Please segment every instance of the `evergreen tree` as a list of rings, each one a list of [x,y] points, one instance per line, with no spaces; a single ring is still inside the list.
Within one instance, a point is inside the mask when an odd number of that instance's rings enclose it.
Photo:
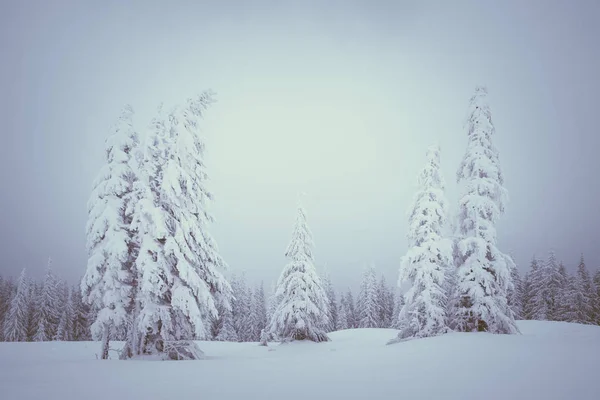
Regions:
[[[382,275],[379,284],[377,288],[377,297],[378,319],[379,321],[378,326],[381,328],[389,328],[391,325],[393,310],[393,296],[390,292],[387,286],[384,275]]]
[[[596,325],[600,325],[600,269],[598,269],[594,275],[593,282],[595,286],[594,300],[595,322]]]
[[[348,319],[346,300],[344,296],[341,296],[340,301],[338,306],[338,310],[337,315],[338,315],[336,327],[336,330],[340,330],[349,329],[350,325]]]
[[[327,312],[328,306],[328,300],[320,278],[314,268],[313,245],[312,234],[306,222],[306,215],[304,209],[299,204],[297,212],[297,216],[291,240],[284,255],[291,260],[283,270],[277,284],[277,292],[278,304],[272,316],[269,326],[269,332],[273,335],[284,340],[309,340],[317,342],[328,341],[329,339],[326,333],[326,328],[329,323]]]
[[[357,312],[353,295],[351,290],[349,288],[346,294],[346,310],[348,325],[348,329],[359,328],[359,318]]]
[[[267,328],[267,317],[266,302],[263,282],[254,290],[251,317],[252,341],[259,341],[261,336],[261,332]]]
[[[11,302],[3,324],[4,340],[10,342],[22,342],[27,340],[28,301],[28,294],[29,292],[28,281],[26,277],[25,269],[23,269],[19,277],[17,285],[17,291]]]
[[[563,262],[560,262],[558,270],[559,280],[559,287],[558,300],[557,309],[558,307],[557,320],[560,321],[566,321],[568,312],[569,312],[568,299],[567,297],[569,292],[569,277]]]
[[[246,283],[246,277],[244,272],[239,277],[234,275],[231,284],[233,292],[232,306],[233,324],[239,341],[242,342],[258,340],[254,337],[254,333],[252,325],[252,317],[251,313],[252,301],[252,294]]]
[[[92,337],[90,328],[91,322],[89,321],[96,318],[90,318],[90,309],[88,305],[83,302],[81,291],[75,286],[71,291],[73,306],[73,310],[74,314],[73,319],[73,325],[72,340],[77,341],[84,341],[91,340]]]
[[[35,337],[44,338],[44,341],[52,340],[56,334],[60,318],[59,303],[59,297],[57,281],[52,270],[52,260],[49,258],[46,270],[41,296],[39,300],[39,313],[38,318],[39,324],[38,329],[44,329],[44,332],[36,333]]]
[[[364,271],[360,290],[358,303],[359,305],[358,311],[359,325],[360,328],[375,328],[379,326],[378,290],[375,269],[376,268],[372,265]]]
[[[128,325],[128,315],[131,311],[132,306],[134,279],[133,262],[137,245],[131,225],[133,207],[137,200],[133,189],[137,178],[133,165],[133,154],[139,142],[138,135],[133,128],[133,109],[129,106],[125,106],[105,143],[105,163],[96,179],[88,204],[87,241],[88,259],[87,270],[81,282],[82,297],[86,303],[98,309],[97,317],[92,326],[92,333],[95,339],[102,339],[101,358],[107,360],[109,340],[116,335],[118,330]],[[52,332],[47,336],[54,337],[57,332]]]
[[[73,340],[73,333],[74,335],[73,325],[75,314],[74,307],[71,290],[69,287],[67,290],[67,297],[59,323],[55,340],[64,341],[69,341]]]
[[[579,310],[579,316],[578,318],[580,323],[585,323],[589,324],[594,323],[594,295],[592,281],[588,270],[585,264],[583,255],[581,255],[580,262],[577,269],[577,291],[581,293],[577,293],[577,306]]]
[[[555,255],[554,251],[551,251],[546,262],[545,267],[547,279],[548,297],[548,319],[552,321],[560,321],[562,312],[561,308],[562,300],[561,296],[562,296],[565,289],[559,269],[559,265]]]
[[[223,341],[236,342],[240,341],[236,332],[234,325],[234,321],[231,309],[223,308],[221,316],[221,326],[218,332],[214,339],[218,341]]]
[[[327,298],[328,308],[327,306],[328,316],[329,322],[325,331],[330,332],[335,331],[338,321],[338,310],[335,293],[329,274],[325,272],[322,279],[323,284]]]
[[[140,170],[139,181],[135,188],[139,200],[134,210],[132,226],[137,233],[140,249],[134,264],[139,279],[136,305],[133,312],[134,332],[128,340],[131,344],[131,355],[145,353],[164,353],[164,340],[174,340],[193,337],[199,339],[206,338],[210,333],[210,317],[217,315],[216,302],[217,297],[231,298],[231,287],[223,275],[226,265],[218,252],[216,243],[207,230],[214,219],[206,210],[207,204],[213,197],[206,187],[208,177],[204,160],[205,145],[200,137],[199,124],[205,110],[213,101],[211,93],[206,92],[194,99],[189,99],[184,107],[177,107],[169,114],[167,123],[160,117],[154,119]]]
[[[532,260],[531,268],[531,319],[536,320],[549,320],[551,316],[550,303],[550,297],[549,276],[548,269],[543,260],[540,259],[536,260]]]
[[[504,178],[500,168],[498,152],[492,142],[495,129],[492,123],[490,107],[486,103],[487,89],[478,86],[470,101],[468,124],[468,147],[457,174],[458,181],[466,184],[459,206],[460,239],[457,245],[459,253],[458,267],[458,290],[460,297],[458,306],[455,312],[455,325],[459,331],[484,331],[507,334],[519,332],[512,313],[507,306],[507,291],[510,286],[510,271],[513,266],[512,260],[497,249],[495,224],[504,212],[507,192],[503,186]]]
[[[531,262],[530,266],[531,270],[526,273],[524,278],[522,281],[522,295],[521,299],[522,307],[522,319],[529,320],[533,319],[534,310],[534,305],[533,303],[534,299],[533,286],[532,279],[535,274],[535,270],[538,268],[537,261],[534,256]]]
[[[11,294],[12,290],[10,281],[0,276],[0,328],[2,328],[4,323],[6,313],[10,307],[11,299]],[[3,341],[3,329],[0,329],[0,341]]]
[[[523,296],[522,283],[520,275],[518,269],[515,265],[511,270],[511,279],[514,286],[507,291],[507,297],[508,305],[513,313],[516,320],[517,319],[523,319],[523,307],[522,300]]]
[[[410,282],[411,286],[404,295],[405,303],[401,309],[398,322],[401,330],[397,339],[413,337],[426,337],[438,335],[448,331],[446,305],[448,297],[444,290],[446,271],[453,267],[452,241],[443,237],[447,216],[448,205],[444,193],[445,184],[440,169],[440,146],[434,145],[429,148],[427,154],[427,162],[418,179],[420,189],[414,198],[409,217],[409,248],[407,254],[401,259],[400,274],[398,284]]]
[[[38,311],[39,307],[40,292],[37,285],[33,279],[30,279],[28,284],[29,290],[28,297],[27,318],[27,341],[33,341],[38,329],[39,323],[39,315]]]

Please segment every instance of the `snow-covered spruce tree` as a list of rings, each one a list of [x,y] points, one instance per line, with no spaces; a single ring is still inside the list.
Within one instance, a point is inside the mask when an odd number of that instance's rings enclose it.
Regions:
[[[269,323],[269,330],[270,334],[282,340],[308,340],[317,342],[330,341],[325,331],[329,322],[327,312],[328,300],[320,278],[316,271],[314,264],[312,234],[307,224],[305,211],[299,203],[291,240],[286,250],[285,255],[290,261],[284,268],[278,281],[276,295],[278,303]]]
[[[49,258],[47,266],[40,299],[39,300],[39,310],[38,319],[39,323],[38,330],[44,329],[44,332],[40,332],[35,335],[38,338],[43,338],[43,341],[48,341],[53,340],[56,334],[60,317],[59,303],[58,282],[52,270],[52,260]]]
[[[545,264],[548,292],[548,319],[552,321],[558,321],[562,320],[562,304],[564,303],[563,298],[566,287],[563,278],[559,269],[560,267],[555,255],[554,251],[551,251]]]
[[[55,338],[55,340],[64,341],[69,341],[73,340],[73,325],[75,314],[72,293],[71,288],[67,288],[67,298],[61,314]]]
[[[577,306],[580,315],[579,319],[581,323],[591,324],[594,323],[594,294],[592,281],[588,270],[585,264],[584,258],[582,253],[577,269],[578,290],[579,290]]]
[[[350,324],[348,322],[348,318],[346,300],[344,296],[342,295],[340,299],[340,301],[338,305],[336,330],[341,330],[348,329],[350,328]]]
[[[399,330],[398,339],[429,337],[445,333],[449,330],[446,306],[447,296],[444,290],[445,272],[453,266],[452,241],[443,236],[447,218],[448,204],[444,194],[445,184],[440,169],[440,146],[434,145],[427,150],[427,162],[418,179],[420,188],[414,198],[409,215],[408,252],[402,259],[399,274],[398,287],[409,281],[411,285],[404,295],[404,304],[398,318]]]
[[[4,320],[3,329],[3,336],[5,341],[10,342],[22,342],[27,340],[28,301],[29,288],[25,270],[24,268],[19,277],[17,285],[17,291],[15,295],[12,299],[7,313]]]
[[[253,335],[251,310],[252,306],[252,293],[246,282],[246,276],[244,271],[238,276],[234,274],[231,281],[231,285],[233,292],[233,298],[231,301],[231,305],[233,318],[233,322],[237,337],[240,342],[244,342],[258,340]]]
[[[262,281],[261,283],[255,290],[253,294],[252,301],[251,318],[252,340],[255,341],[261,341],[261,332],[267,328],[267,317],[266,302],[264,290],[264,285]]]
[[[370,265],[363,273],[363,278],[361,283],[359,297],[357,303],[358,319],[359,317],[358,327],[363,328],[375,328],[379,326],[378,292],[377,279],[374,265]]]
[[[327,298],[328,305],[327,309],[329,322],[326,329],[327,332],[331,332],[336,330],[337,323],[338,317],[338,311],[335,293],[330,277],[329,272],[325,271],[322,278],[323,287],[324,287]]]
[[[214,220],[205,207],[213,197],[207,187],[208,177],[204,160],[205,145],[200,135],[200,122],[206,109],[213,101],[211,92],[205,92],[195,98],[189,99],[183,107],[177,107],[170,112],[167,123],[159,116],[153,120],[139,173],[139,182],[134,186],[139,200],[134,209],[132,226],[136,232],[139,245],[139,254],[134,263],[137,284],[136,301],[132,316],[134,328],[128,339],[130,350],[127,355],[146,354],[157,354],[164,356],[164,340],[203,339],[210,335],[210,317],[217,314],[215,303],[218,297],[231,299],[231,287],[223,275],[226,265],[219,253],[216,242],[209,233],[209,226]]]
[[[348,325],[348,329],[359,328],[359,318],[357,314],[356,306],[353,295],[351,289],[348,289],[345,299],[346,303],[346,310]]]
[[[28,284],[29,290],[28,298],[27,319],[27,341],[33,341],[34,338],[38,330],[39,324],[39,301],[41,293],[38,286],[34,280],[30,279]]]
[[[219,331],[214,338],[214,340],[221,341],[238,342],[239,339],[234,326],[234,321],[231,309],[223,308],[222,313],[220,317],[221,322]]]
[[[593,279],[594,287],[595,285],[594,300],[595,324],[600,326],[600,268],[599,268],[594,275]]]
[[[133,263],[137,246],[131,226],[132,216],[132,207],[135,202],[134,185],[137,179],[133,166],[133,153],[139,142],[138,135],[133,127],[133,109],[128,105],[123,108],[121,114],[105,142],[105,163],[93,185],[93,189],[88,202],[87,242],[88,260],[86,272],[81,282],[81,290],[84,301],[98,310],[96,319],[91,326],[94,339],[102,341],[101,359],[108,359],[109,340],[116,335],[119,329],[126,326],[132,306],[134,278]]]
[[[274,312],[277,307],[278,301],[276,294],[277,287],[276,286],[276,282],[272,282],[271,285],[270,292],[269,296],[267,300],[267,323],[272,320],[272,316]]]
[[[504,254],[497,248],[495,224],[504,212],[508,192],[503,186],[504,178],[500,168],[498,152],[492,142],[495,129],[492,123],[491,112],[486,100],[487,89],[479,85],[470,100],[469,113],[467,125],[468,147],[457,173],[457,180],[465,186],[459,205],[459,229],[460,239],[457,244],[458,253],[457,268],[457,287],[459,298],[453,317],[453,326],[460,331],[485,331],[498,334],[510,334],[519,332],[512,313],[507,305],[507,291],[510,286],[510,272],[513,265],[512,259]]]
[[[76,285],[71,290],[73,302],[73,327],[72,340],[77,341],[84,341],[91,340],[91,335],[89,317],[90,310],[88,305],[84,303],[81,294],[80,285]]]
[[[390,328],[393,314],[394,299],[386,283],[385,276],[382,274],[381,278],[377,287],[377,296],[378,318],[378,326],[381,328]]]
[[[533,278],[537,272],[538,266],[537,260],[534,255],[530,264],[530,271],[527,272],[522,280],[522,295],[521,299],[522,309],[522,318],[526,320],[532,320],[534,315],[534,291]]]
[[[511,278],[513,287],[507,291],[507,303],[514,315],[515,319],[523,319],[522,292],[522,281],[516,264],[511,270]]]

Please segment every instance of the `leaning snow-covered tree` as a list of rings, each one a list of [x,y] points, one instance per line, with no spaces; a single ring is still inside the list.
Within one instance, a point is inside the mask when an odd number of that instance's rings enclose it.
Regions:
[[[271,334],[283,340],[309,340],[317,342],[329,341],[326,331],[329,322],[328,317],[328,299],[319,276],[314,266],[312,234],[308,226],[304,209],[299,205],[292,237],[285,254],[290,260],[283,270],[278,281],[276,295],[278,302],[270,321],[269,330]]]
[[[507,291],[510,286],[511,270],[514,264],[511,258],[498,250],[495,224],[504,212],[507,199],[507,190],[503,187],[504,179],[500,166],[498,152],[492,141],[495,131],[492,121],[490,108],[487,103],[487,88],[479,86],[470,100],[467,124],[468,147],[457,173],[457,181],[464,184],[464,189],[459,202],[459,240],[457,244],[457,284],[458,298],[453,317],[453,326],[460,331],[486,331],[491,333],[506,334],[519,332],[512,312],[507,305]]]
[[[210,92],[204,92],[200,96],[188,100],[185,106],[176,108],[168,114],[168,122],[159,117],[153,120],[143,158],[136,190],[139,200],[135,207],[132,225],[137,233],[140,249],[134,264],[138,281],[132,331],[128,338],[128,355],[145,354],[165,355],[165,341],[187,339],[204,339],[210,334],[210,316],[217,316],[216,301],[217,297],[230,308],[231,287],[223,275],[226,265],[218,251],[217,245],[207,229],[214,219],[207,211],[207,204],[213,198],[207,187],[208,176],[204,159],[205,144],[200,134],[199,124],[207,107],[214,101]]]
[[[415,196],[409,214],[409,249],[401,261],[398,286],[410,282],[410,287],[404,295],[404,303],[398,317],[398,339],[429,337],[448,332],[446,307],[447,295],[444,290],[446,271],[452,267],[453,251],[451,240],[442,236],[447,218],[448,204],[444,192],[445,184],[440,169],[440,150],[438,145],[432,145],[427,152],[427,162],[419,177],[420,189]]]
[[[133,152],[139,141],[132,122],[133,112],[131,106],[125,106],[105,143],[105,164],[95,182],[88,204],[87,245],[89,258],[86,272],[81,282],[81,289],[84,301],[99,311],[92,327],[92,333],[95,340],[102,339],[101,359],[108,359],[109,340],[118,330],[127,324],[133,297],[132,288],[134,279],[133,262],[137,245],[130,227],[132,217],[131,210],[135,198],[133,188],[137,178],[132,167],[132,158]]]

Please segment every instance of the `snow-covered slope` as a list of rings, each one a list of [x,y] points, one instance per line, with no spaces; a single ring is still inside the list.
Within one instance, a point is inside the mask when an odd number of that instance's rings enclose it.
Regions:
[[[600,327],[551,322],[519,321],[523,335],[504,335],[453,333],[444,336],[386,345],[386,341],[396,336],[396,331],[389,329],[356,329],[331,333],[332,342],[272,344],[267,348],[249,343],[199,342],[208,359],[199,361],[171,362],[95,360],[100,344],[87,342],[0,343],[0,398],[8,400],[27,399],[84,399],[89,400],[174,399],[230,400],[237,399],[374,399],[511,399],[578,399],[600,399],[600,393],[594,379],[600,369]]]

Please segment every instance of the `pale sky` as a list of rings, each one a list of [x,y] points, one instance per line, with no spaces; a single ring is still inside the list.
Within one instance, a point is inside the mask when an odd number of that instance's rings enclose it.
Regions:
[[[599,132],[596,120],[600,87],[600,2],[596,1],[363,1],[234,2],[230,1],[0,1],[0,118],[1,122],[0,274],[16,276],[23,266],[36,278],[41,278],[49,255],[58,274],[74,282],[84,273],[87,259],[85,244],[86,202],[102,162],[104,141],[122,106],[129,102],[136,111],[136,126],[143,132],[159,103],[175,104],[209,87],[218,93],[219,102],[208,112],[205,127],[211,188],[217,198],[212,208],[217,221],[211,229],[232,272],[245,271],[253,283],[263,279],[267,287],[276,280],[286,261],[283,254],[292,230],[298,193],[304,191],[309,225],[314,233],[317,267],[326,264],[337,288],[356,287],[362,270],[370,262],[395,283],[400,257],[406,252],[407,212],[428,145],[437,140],[441,145],[443,170],[453,211],[458,200],[456,170],[468,143],[463,123],[469,98],[477,84],[487,85],[497,134],[495,139],[511,200],[498,227],[498,247],[513,254],[524,272],[534,252],[545,258],[551,247],[572,271],[583,251],[592,271],[600,264],[600,181]]]

